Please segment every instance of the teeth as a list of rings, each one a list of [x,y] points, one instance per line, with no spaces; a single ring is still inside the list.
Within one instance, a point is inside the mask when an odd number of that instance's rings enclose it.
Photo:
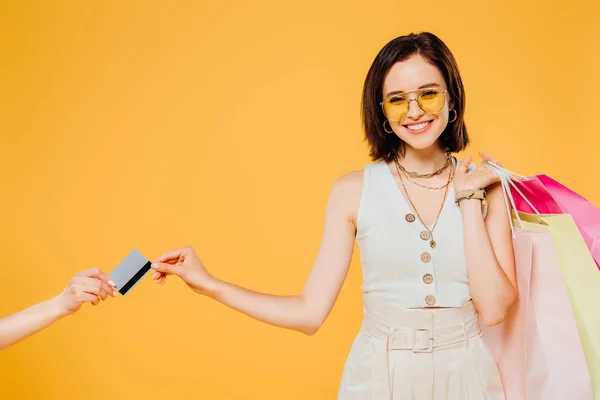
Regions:
[[[422,129],[427,126],[430,122],[431,121],[428,121],[423,123],[414,125],[409,125],[408,124],[407,129],[414,130],[418,130]]]

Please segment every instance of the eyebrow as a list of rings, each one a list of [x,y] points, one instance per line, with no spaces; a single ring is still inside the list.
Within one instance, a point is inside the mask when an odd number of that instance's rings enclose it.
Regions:
[[[426,88],[435,87],[440,87],[440,85],[436,83],[429,83],[419,86],[417,90]],[[390,97],[388,96],[395,95],[405,93],[405,91],[398,90],[396,91],[392,91],[387,93],[384,97],[385,98]]]

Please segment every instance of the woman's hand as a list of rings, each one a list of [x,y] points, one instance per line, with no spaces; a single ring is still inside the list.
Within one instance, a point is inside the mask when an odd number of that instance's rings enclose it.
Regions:
[[[93,305],[97,305],[101,300],[105,300],[109,296],[116,297],[117,293],[114,288],[115,284],[104,272],[97,268],[82,271],[76,274],[62,293],[57,298],[61,314],[67,315],[76,312],[85,302],[89,302]]]
[[[165,253],[153,262],[152,267],[155,270],[153,278],[157,283],[164,284],[167,275],[175,275],[179,277],[193,290],[198,293],[208,295],[213,292],[218,281],[206,269],[203,264],[194,251],[190,246],[170,251]]]
[[[500,181],[500,179],[496,173],[490,169],[485,167],[482,163],[476,170],[471,173],[467,173],[468,168],[472,160],[472,155],[467,155],[463,160],[458,168],[454,178],[454,188],[457,193],[464,190],[476,190],[483,189],[495,183]],[[480,152],[479,154],[482,158],[484,160],[497,165],[502,166],[502,164],[496,160],[489,154]]]

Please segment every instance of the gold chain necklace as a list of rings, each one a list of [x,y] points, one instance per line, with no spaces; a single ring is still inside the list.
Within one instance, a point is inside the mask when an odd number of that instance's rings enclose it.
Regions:
[[[411,179],[407,175],[407,179],[412,183],[420,187],[431,190],[440,190],[446,188],[451,182],[450,180],[441,186],[433,187],[423,185]],[[452,175],[452,170],[451,173]]]
[[[414,179],[420,178],[429,179],[440,174],[444,171],[451,165],[452,161],[451,153],[447,152],[446,154],[447,156],[446,163],[439,169],[433,172],[434,173],[421,174],[414,172],[407,171],[398,161],[396,163],[398,168],[404,172],[407,177]],[[397,157],[394,158],[397,160]]]
[[[429,229],[420,216],[416,207],[412,201],[405,186],[399,167],[399,163],[396,156],[394,159],[396,167],[403,189],[410,204],[412,208],[422,224],[429,233],[430,235],[430,247],[435,248],[437,244],[434,239],[433,232],[437,224],[447,197],[449,185],[454,177],[454,167],[451,171],[446,185],[446,189],[444,193],[444,197],[439,210],[437,216],[431,229]]]

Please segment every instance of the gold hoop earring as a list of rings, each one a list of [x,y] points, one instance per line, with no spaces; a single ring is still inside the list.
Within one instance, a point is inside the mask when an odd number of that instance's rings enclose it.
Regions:
[[[391,125],[388,120],[385,120],[383,124],[384,131],[387,133],[394,133],[393,128],[392,130]],[[388,130],[386,129],[386,125],[385,125],[387,122],[390,127],[390,130]]]
[[[450,110],[450,112],[454,111],[455,115],[454,118],[448,121],[450,123],[452,123],[456,121],[458,117],[458,113],[457,112],[455,109],[451,109],[453,110]]]

